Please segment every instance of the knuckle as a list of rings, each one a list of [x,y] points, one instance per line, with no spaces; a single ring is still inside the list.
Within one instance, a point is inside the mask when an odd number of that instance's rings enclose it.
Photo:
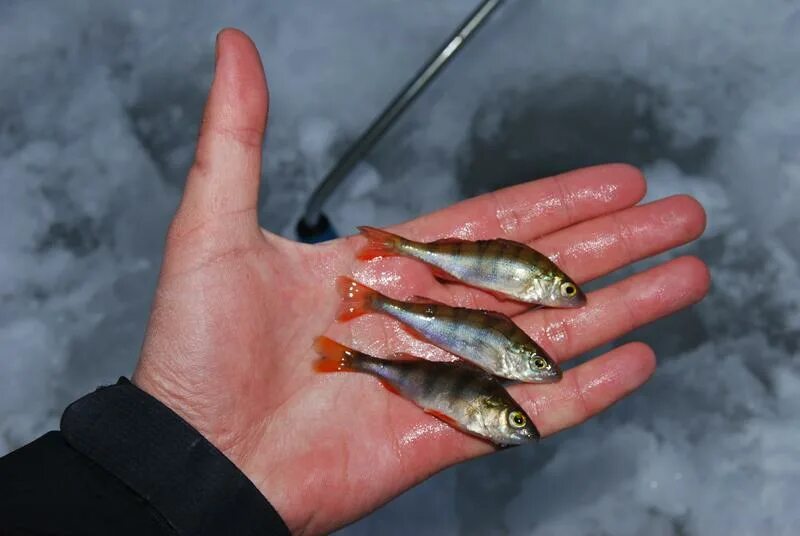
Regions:
[[[512,236],[518,231],[521,225],[521,221],[518,212],[511,206],[507,206],[502,196],[501,192],[494,191],[488,193],[488,197],[493,216],[499,229],[507,236]]]
[[[620,313],[624,316],[624,333],[632,331],[638,327],[641,323],[637,314],[631,302],[628,290],[620,286],[609,287],[615,289],[616,301],[621,309]]]
[[[570,189],[564,177],[560,175],[556,175],[552,177],[553,184],[556,189],[560,207],[562,208],[566,222],[566,225],[570,225],[576,221],[576,218],[574,212],[574,200]]]
[[[629,224],[625,219],[621,213],[616,213],[612,215],[614,222],[614,233],[616,236],[616,241],[619,245],[622,251],[625,260],[625,264],[629,264],[636,260],[638,256],[634,250],[633,231]]]
[[[209,126],[209,129],[221,138],[229,140],[250,150],[261,150],[263,131],[259,128],[236,126],[238,127],[231,127],[220,125]]]

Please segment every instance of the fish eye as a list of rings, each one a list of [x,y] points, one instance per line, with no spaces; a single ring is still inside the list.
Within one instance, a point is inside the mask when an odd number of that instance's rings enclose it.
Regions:
[[[518,411],[509,412],[508,421],[511,427],[518,429],[525,427],[527,420],[525,416],[522,412]]]
[[[577,287],[573,284],[568,282],[561,285],[561,292],[563,296],[570,297],[574,296],[577,292]]]
[[[537,369],[541,370],[547,368],[548,368],[548,364],[546,360],[541,357],[537,357],[532,360],[532,362],[533,366]]]

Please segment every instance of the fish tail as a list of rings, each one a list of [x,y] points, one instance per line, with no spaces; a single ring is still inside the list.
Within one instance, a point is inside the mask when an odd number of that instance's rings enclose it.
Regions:
[[[336,279],[336,284],[337,290],[342,298],[336,318],[339,321],[346,321],[358,317],[371,311],[371,306],[373,299],[380,295],[376,291],[358,283],[349,277],[341,276]]]
[[[378,257],[398,255],[397,246],[405,240],[401,237],[383,230],[367,226],[361,226],[357,228],[363,236],[369,241],[356,255],[358,259],[365,260],[369,260]]]
[[[358,353],[355,351],[327,337],[322,336],[316,338],[314,344],[314,348],[321,357],[314,365],[315,370],[322,372],[357,371]]]
[[[314,348],[321,357],[314,365],[315,370],[319,372],[365,372],[375,375],[383,386],[392,393],[403,396],[401,392],[391,379],[378,372],[382,365],[376,366],[377,360],[341,344],[325,336],[315,338]]]

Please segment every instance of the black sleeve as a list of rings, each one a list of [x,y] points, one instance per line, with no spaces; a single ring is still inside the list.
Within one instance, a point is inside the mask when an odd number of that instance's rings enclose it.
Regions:
[[[143,535],[290,534],[277,513],[242,472],[208,441],[175,413],[122,377],[116,385],[101,388],[71,404],[62,416],[61,432],[51,432],[0,459],[0,534],[130,534]]]

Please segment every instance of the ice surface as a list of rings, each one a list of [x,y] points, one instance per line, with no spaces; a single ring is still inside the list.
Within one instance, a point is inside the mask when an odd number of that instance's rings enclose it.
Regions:
[[[642,2],[526,2],[510,0],[357,170],[329,204],[328,214],[340,231],[400,221],[488,189],[585,164],[625,159],[644,168],[650,180],[649,199],[683,191],[697,196],[709,210],[709,229],[702,241],[683,250],[702,256],[712,267],[714,286],[709,298],[691,310],[634,335],[652,344],[662,360],[652,383],[601,418],[530,449],[515,449],[446,471],[343,532],[347,534],[572,534],[657,535],[800,534],[800,361],[800,289],[798,282],[800,205],[800,5],[742,0]],[[132,371],[158,267],[163,234],[190,159],[201,107],[211,73],[213,37],[220,27],[233,24],[251,33],[262,51],[271,89],[271,121],[267,142],[262,221],[270,229],[290,235],[304,200],[327,168],[476,2],[256,2],[167,2],[151,0],[128,4],[78,0],[69,3],[9,1],[0,4],[0,365],[0,452],[5,452],[56,426],[63,405],[95,386]]]

